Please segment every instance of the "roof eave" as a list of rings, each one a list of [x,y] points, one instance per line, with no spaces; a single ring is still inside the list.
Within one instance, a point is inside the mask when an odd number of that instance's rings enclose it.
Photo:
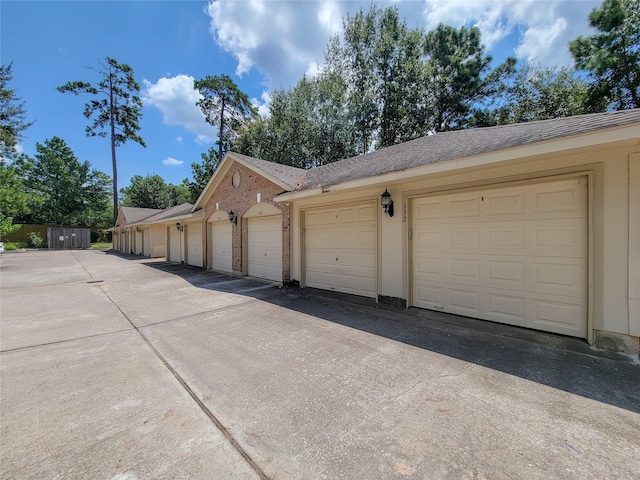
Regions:
[[[395,183],[420,176],[425,176],[508,161],[513,161],[528,157],[562,152],[570,150],[624,141],[635,141],[640,145],[640,137],[638,133],[639,123],[633,123],[575,135],[485,153],[438,162],[370,177],[361,178],[332,185],[304,190],[283,193],[273,199],[277,202],[285,202],[303,199],[329,192],[343,191],[380,184]]]
[[[199,208],[204,208],[204,206],[213,193],[214,188],[213,187],[218,178],[224,176],[230,168],[226,165],[232,162],[236,162],[249,169],[254,171],[263,177],[287,191],[295,190],[295,186],[290,185],[267,172],[235,155],[234,152],[227,152],[222,161],[218,166],[207,184],[196,201],[192,210],[193,211]]]
[[[203,209],[198,210],[198,211],[180,215],[177,215],[161,219],[150,224],[167,224],[172,223],[178,221],[184,221],[192,219],[199,219],[203,218]]]

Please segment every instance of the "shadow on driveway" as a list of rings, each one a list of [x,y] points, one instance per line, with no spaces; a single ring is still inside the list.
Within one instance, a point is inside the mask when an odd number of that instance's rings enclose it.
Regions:
[[[247,277],[236,277],[181,264],[152,260],[141,263],[146,266],[180,276],[195,287],[216,291],[234,293],[261,300],[285,308],[443,355],[461,360],[640,414],[640,366],[634,365],[628,356],[594,349],[583,340],[437,312],[413,308],[406,309],[379,304],[372,299],[308,288],[282,287]],[[108,252],[126,258],[133,257],[115,252]]]

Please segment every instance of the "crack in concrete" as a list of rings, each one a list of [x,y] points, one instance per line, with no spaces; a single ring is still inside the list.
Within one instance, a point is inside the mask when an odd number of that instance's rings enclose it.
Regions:
[[[213,413],[197,395],[187,382],[169,362],[142,331],[133,322],[127,315],[105,290],[101,286],[101,289],[105,295],[120,312],[165,367],[169,371],[202,411],[222,434],[248,465],[258,476],[261,480],[271,480],[266,474],[242,446],[232,433]]]

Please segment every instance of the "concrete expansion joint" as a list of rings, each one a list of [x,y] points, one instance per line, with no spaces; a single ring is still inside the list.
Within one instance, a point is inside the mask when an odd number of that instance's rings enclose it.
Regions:
[[[139,327],[137,327],[129,317],[103,288],[101,289],[105,295],[120,312],[164,366],[174,377],[185,391],[222,434],[230,444],[233,449],[236,450],[248,465],[258,476],[261,480],[272,480],[262,470],[243,447],[227,427],[216,417],[179,373],[144,334]],[[251,300],[249,303],[257,300]]]

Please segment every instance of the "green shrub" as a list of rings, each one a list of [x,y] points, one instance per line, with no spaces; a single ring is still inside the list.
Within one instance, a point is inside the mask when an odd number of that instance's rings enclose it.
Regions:
[[[13,242],[4,242],[4,247],[6,251],[15,250],[17,250],[19,247]]]
[[[102,242],[110,242],[111,240],[111,232],[102,229],[98,229],[98,230],[90,232],[91,239],[91,243]]]
[[[45,242],[41,235],[39,233],[35,232],[30,232],[28,235],[29,240],[28,241],[30,247],[35,248],[42,248],[46,246]]]

